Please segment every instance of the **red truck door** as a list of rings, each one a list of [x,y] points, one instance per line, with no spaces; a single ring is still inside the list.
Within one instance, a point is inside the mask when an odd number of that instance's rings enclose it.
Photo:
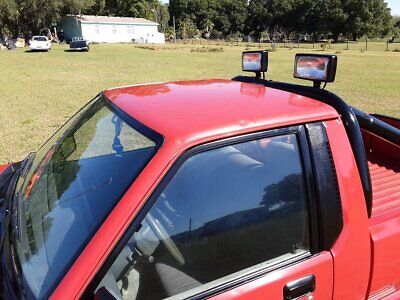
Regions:
[[[333,259],[330,252],[321,248],[322,243],[319,237],[318,209],[311,155],[305,127],[296,126],[288,128],[252,134],[199,146],[186,152],[175,164],[148,201],[96,277],[98,281],[86,295],[106,292],[118,299],[204,298],[231,299],[331,299],[333,292]]]

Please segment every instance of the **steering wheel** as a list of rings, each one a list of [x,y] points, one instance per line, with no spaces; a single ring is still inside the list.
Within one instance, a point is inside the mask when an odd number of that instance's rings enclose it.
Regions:
[[[149,213],[148,213],[145,219],[158,238],[163,244],[167,249],[168,251],[173,257],[180,265],[184,265],[185,264],[185,260],[182,254],[170,237],[165,229],[162,224]]]

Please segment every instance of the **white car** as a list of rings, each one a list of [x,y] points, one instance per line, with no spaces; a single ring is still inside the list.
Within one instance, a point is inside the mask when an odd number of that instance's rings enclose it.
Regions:
[[[51,43],[46,36],[35,36],[31,39],[30,44],[30,49],[33,51],[47,51],[51,50]]]

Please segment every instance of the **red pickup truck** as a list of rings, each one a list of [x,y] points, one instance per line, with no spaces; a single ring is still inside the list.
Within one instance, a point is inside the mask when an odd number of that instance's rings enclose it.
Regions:
[[[366,114],[348,105],[339,97],[321,87],[335,78],[337,56],[301,54],[296,55],[294,77],[313,81],[313,87],[264,80],[268,64],[268,52],[243,52],[243,70],[255,72],[256,76],[238,76],[231,80],[210,80],[161,83],[110,89],[99,94],[74,116],[35,153],[29,154],[25,160],[0,167],[1,231],[1,292],[6,299],[252,299],[400,299],[400,119]]]

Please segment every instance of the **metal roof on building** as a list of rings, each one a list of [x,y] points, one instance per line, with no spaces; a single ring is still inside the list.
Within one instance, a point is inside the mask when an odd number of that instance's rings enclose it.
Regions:
[[[154,25],[158,25],[158,23],[143,18],[123,17],[99,16],[89,15],[73,15],[74,18],[75,17],[85,23],[85,22],[96,23],[107,23],[134,24],[139,24]]]

